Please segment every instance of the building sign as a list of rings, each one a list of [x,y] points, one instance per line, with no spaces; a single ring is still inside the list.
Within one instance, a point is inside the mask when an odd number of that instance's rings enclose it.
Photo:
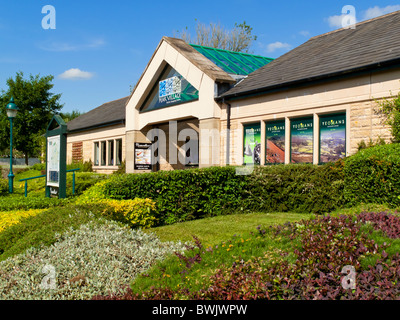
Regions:
[[[55,136],[53,137],[48,137],[47,142],[47,186],[55,187],[59,188],[59,183],[60,161],[60,136]]]
[[[335,114],[337,115],[323,116],[320,117],[320,163],[333,162],[341,158],[344,158],[346,153],[346,114]]]
[[[66,141],[67,125],[61,117],[60,115],[54,115],[47,127],[46,134],[46,176],[45,193],[46,197],[51,197],[66,198],[66,150],[67,152]]]
[[[313,163],[313,118],[306,118],[304,119],[293,119],[291,122],[291,163]]]
[[[261,127],[259,123],[256,124],[244,125],[244,152],[243,159],[244,164],[261,164]]]
[[[171,67],[167,66],[158,80],[156,86],[152,90],[140,110],[142,112],[156,110],[162,108],[192,101],[200,99],[198,90],[194,87],[181,75],[177,71]]]
[[[151,149],[152,144],[150,143],[135,143],[134,157],[134,169],[137,170],[151,170],[152,158],[152,147]]]
[[[285,159],[285,121],[275,121],[266,123],[266,159],[265,163],[267,164],[280,163],[284,163]]]

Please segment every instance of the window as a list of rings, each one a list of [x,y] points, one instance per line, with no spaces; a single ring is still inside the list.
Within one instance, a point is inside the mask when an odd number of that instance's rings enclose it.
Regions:
[[[123,156],[122,151],[122,139],[112,139],[108,140],[94,142],[94,166],[116,166],[121,165],[122,161],[123,161],[122,156]]]
[[[121,165],[122,161],[122,139],[117,139],[116,142],[116,165]]]
[[[101,155],[101,165],[104,166],[106,165],[106,141],[101,141],[101,147],[100,151]]]
[[[107,164],[110,166],[113,166],[114,164],[114,140],[109,140],[108,143],[108,160]]]
[[[94,164],[95,166],[99,166],[99,153],[100,155],[99,148],[99,142],[95,142],[94,145]]]

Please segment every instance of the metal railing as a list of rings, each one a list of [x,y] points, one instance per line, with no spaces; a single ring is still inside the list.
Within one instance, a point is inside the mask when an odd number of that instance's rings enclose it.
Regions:
[[[25,197],[27,197],[28,191],[28,181],[31,180],[42,178],[44,178],[47,176],[45,175],[39,175],[41,176],[37,176],[28,178],[21,179],[19,180],[20,182],[24,181],[25,183]],[[75,169],[71,169],[66,171],[68,174],[68,172],[72,172],[73,173],[72,184],[72,195],[76,194],[75,193],[75,172],[81,169],[79,168]]]

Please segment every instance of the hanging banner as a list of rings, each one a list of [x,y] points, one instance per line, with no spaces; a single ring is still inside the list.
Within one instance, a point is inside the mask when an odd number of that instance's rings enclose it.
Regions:
[[[266,125],[266,164],[280,163],[284,163],[285,159],[285,120],[281,121],[267,122]]]
[[[320,117],[320,156],[319,160],[321,163],[333,162],[345,157],[346,153],[346,114],[335,114],[337,115],[323,116]]]
[[[304,119],[295,119],[291,120],[291,163],[313,163],[313,118],[306,118]]]
[[[134,157],[134,169],[137,170],[151,170],[151,148],[152,144],[150,143],[135,143]]]
[[[261,126],[258,122],[257,124],[244,125],[244,155],[243,159],[244,164],[261,164]]]

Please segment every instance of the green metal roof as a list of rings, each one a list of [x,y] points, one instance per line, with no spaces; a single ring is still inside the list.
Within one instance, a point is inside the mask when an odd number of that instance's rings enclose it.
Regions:
[[[275,59],[250,54],[230,51],[226,50],[203,46],[191,44],[191,46],[226,72],[230,74],[243,75],[247,75],[260,68],[265,65],[274,60]]]

